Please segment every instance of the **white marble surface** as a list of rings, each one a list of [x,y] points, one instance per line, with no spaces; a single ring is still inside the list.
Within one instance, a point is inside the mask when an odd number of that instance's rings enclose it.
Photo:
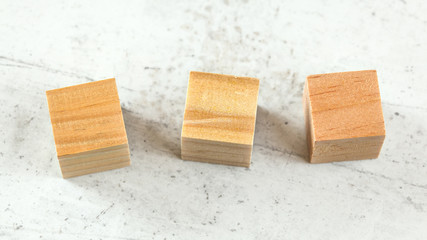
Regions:
[[[0,239],[388,239],[427,239],[427,130],[426,126],[427,110],[427,4],[422,0],[378,1],[344,1],[334,0],[312,1],[125,1],[28,1],[0,0]],[[307,163],[301,94],[305,77],[310,74],[365,69],[378,69],[387,136],[379,159],[316,165]],[[66,180],[62,179],[57,161],[44,90],[77,84],[116,76],[132,155],[130,167]],[[261,81],[258,113],[251,169],[183,161],[179,159],[181,128],[189,70],[195,70],[258,77]]]

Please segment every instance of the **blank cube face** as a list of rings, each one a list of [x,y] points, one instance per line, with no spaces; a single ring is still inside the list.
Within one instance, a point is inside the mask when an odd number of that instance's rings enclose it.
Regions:
[[[308,76],[304,91],[304,99],[307,137],[310,153],[310,161],[314,163],[337,161],[377,158],[380,152],[381,147],[385,137],[385,129],[376,70],[362,71],[314,75]]]
[[[100,81],[52,90],[46,92],[53,131],[57,153],[62,173],[64,178],[72,177],[127,166],[130,164],[128,143],[119,98],[114,78]]]
[[[182,133],[181,155],[183,160],[189,160],[205,162],[249,167],[250,163],[255,125],[259,80],[254,78],[240,77],[233,76],[198,72],[191,72],[189,81]]]

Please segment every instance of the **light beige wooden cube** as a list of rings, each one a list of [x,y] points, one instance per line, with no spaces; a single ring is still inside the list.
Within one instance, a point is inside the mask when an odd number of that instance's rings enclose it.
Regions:
[[[118,168],[130,165],[129,147],[116,85],[115,78],[52,90],[46,92],[53,131],[56,147],[57,154],[63,177],[66,178]]]

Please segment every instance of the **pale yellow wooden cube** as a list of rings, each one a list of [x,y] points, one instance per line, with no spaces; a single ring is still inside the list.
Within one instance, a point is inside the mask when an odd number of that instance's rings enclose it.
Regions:
[[[249,167],[252,151],[257,106],[257,102],[259,86],[259,80],[254,78],[198,72],[191,72],[189,80],[183,125],[181,139],[181,155],[182,159],[204,162]]]

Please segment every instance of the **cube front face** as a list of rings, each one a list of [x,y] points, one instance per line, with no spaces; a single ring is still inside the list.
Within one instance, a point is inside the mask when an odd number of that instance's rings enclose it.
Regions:
[[[115,79],[109,79],[100,81],[52,90],[46,92],[53,131],[57,153],[62,173],[64,178],[70,177],[122,167],[130,164],[128,144],[120,103],[116,86]]]
[[[305,116],[306,120],[307,138],[310,154],[310,161],[314,163],[319,162],[325,162],[351,160],[368,159],[378,157],[385,135],[385,129],[378,83],[376,71],[371,70],[369,71],[364,71],[337,73],[313,75],[307,77],[304,93]]]
[[[188,87],[187,96],[181,140],[182,140],[181,153],[182,159],[188,160],[248,167],[250,163],[255,125],[257,103],[259,84],[259,80],[254,78],[238,77],[227,75],[216,74],[197,72],[191,72]]]

